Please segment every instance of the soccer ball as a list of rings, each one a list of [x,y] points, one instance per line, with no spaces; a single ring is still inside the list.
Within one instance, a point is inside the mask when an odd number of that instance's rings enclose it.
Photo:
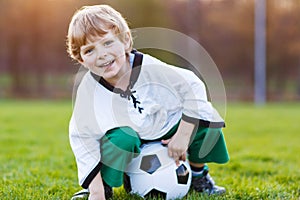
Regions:
[[[132,160],[129,164],[124,177],[124,187],[126,191],[140,196],[145,198],[152,197],[158,197],[158,196],[167,200],[173,199],[180,198],[184,197],[188,192],[191,184],[191,179],[192,175],[189,163],[186,161],[181,161],[178,167],[173,158],[169,157],[167,147],[162,145],[160,142],[151,142],[153,143],[148,143],[142,146],[140,155]]]

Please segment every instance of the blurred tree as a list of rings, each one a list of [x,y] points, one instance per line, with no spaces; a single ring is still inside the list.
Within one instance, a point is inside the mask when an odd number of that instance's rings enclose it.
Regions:
[[[118,0],[88,0],[84,1],[76,0],[61,1],[57,0],[12,0],[0,1],[0,71],[2,75],[6,73],[11,77],[11,90],[14,95],[49,96],[55,93],[56,88],[48,84],[59,84],[55,80],[65,74],[75,73],[77,69],[67,56],[65,42],[69,20],[76,9],[82,6],[103,3],[111,5],[122,13],[129,23],[131,28],[155,26],[174,29],[189,35],[200,43],[208,52],[216,63],[227,85],[228,98],[240,100],[252,100],[253,82],[253,50],[254,0],[151,0],[147,1],[135,0],[126,1]],[[287,91],[296,92],[296,84],[300,71],[299,55],[300,49],[300,1],[296,0],[283,1],[279,0],[268,0],[267,33],[267,68],[269,99],[278,96],[285,98]],[[157,55],[163,59],[169,55],[158,51]],[[49,76],[54,77],[53,82],[49,82]]]
[[[174,27],[178,30],[187,34],[199,41],[213,58],[220,70],[225,80],[229,85],[227,94],[229,98],[234,98],[248,100],[252,99],[253,83],[254,48],[253,44],[254,28],[254,0],[242,0],[238,1],[234,0],[191,0],[181,1],[177,0],[175,4],[170,0],[170,12],[176,23]],[[281,0],[269,0],[267,4],[267,61],[268,95],[269,99],[282,98],[287,98],[283,95],[288,92],[295,92],[297,76],[300,67],[299,65],[300,39],[299,35],[300,31],[300,14],[299,9],[300,1],[296,0],[283,1]]]
[[[277,0],[273,1],[268,1],[268,25],[267,29],[268,51],[268,69],[268,80],[269,94],[270,98],[280,100],[287,97],[285,97],[285,93],[290,90],[297,91],[296,86],[297,76],[299,76],[300,39],[300,11],[299,13],[300,6],[300,2],[295,0],[285,1],[280,1]]]
[[[17,29],[22,27],[22,17],[20,12],[18,12],[17,7],[14,6],[14,2],[10,1],[6,1],[5,4],[6,10],[2,13],[7,17],[3,18],[2,17],[1,28],[4,29],[0,32],[4,31],[4,36],[6,51],[5,56],[6,54],[6,62],[9,67],[7,68],[12,78],[11,92],[16,96],[18,95],[22,96],[23,94],[27,92],[26,88],[23,83],[24,79],[22,75],[21,59],[22,58],[20,45],[23,39],[19,33],[18,35]]]
[[[5,9],[1,13],[0,23],[2,44],[0,54],[1,61],[0,70],[2,73],[7,72],[11,78],[11,95],[20,97],[29,96],[36,96],[40,97],[47,96],[46,79],[49,72],[53,72],[57,73],[70,71],[70,64],[65,49],[65,41],[68,19],[66,15],[74,11],[65,12],[65,5],[70,7],[71,2],[63,2],[58,5],[56,1],[46,1],[38,2],[35,0],[28,0],[24,1],[18,0],[11,0],[4,3],[1,1],[2,5]]]
[[[254,21],[253,10],[253,1],[237,1],[233,0],[219,1],[206,1],[196,0],[190,1],[178,1],[170,6],[170,11],[176,23],[175,28],[180,31],[189,35],[199,42],[208,52],[212,57],[223,75],[230,84],[235,84],[239,85],[242,83],[246,85],[247,89],[238,91],[238,87],[230,87],[234,90],[229,92],[229,98],[248,99],[252,99],[253,67],[253,25]]]

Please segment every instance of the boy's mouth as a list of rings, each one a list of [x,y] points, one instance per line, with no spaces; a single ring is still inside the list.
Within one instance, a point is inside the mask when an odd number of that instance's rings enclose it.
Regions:
[[[113,60],[106,62],[98,66],[99,67],[108,67],[112,65],[115,61],[116,60]]]

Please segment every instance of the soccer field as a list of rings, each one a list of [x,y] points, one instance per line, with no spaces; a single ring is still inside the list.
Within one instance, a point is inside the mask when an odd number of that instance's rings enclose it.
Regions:
[[[250,104],[231,104],[227,106],[225,135],[231,159],[229,163],[222,165],[210,164],[211,174],[218,184],[226,187],[227,194],[220,197],[213,197],[209,199],[300,199],[300,104],[271,104],[261,107],[257,107]],[[33,199],[70,199],[73,193],[80,189],[77,183],[77,174],[75,162],[68,140],[68,123],[72,110],[71,102],[67,101],[2,101],[0,103],[0,185],[0,199],[5,200],[18,199],[22,200]],[[126,194],[122,188],[118,188],[114,199],[141,199]],[[208,197],[190,192],[185,200],[208,199]]]

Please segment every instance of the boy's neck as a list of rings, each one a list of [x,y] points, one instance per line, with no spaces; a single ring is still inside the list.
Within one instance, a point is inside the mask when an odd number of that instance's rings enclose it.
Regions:
[[[132,73],[127,73],[121,78],[122,79],[115,82],[117,83],[112,83],[110,84],[116,88],[119,88],[123,90],[124,91],[126,91],[130,81],[130,74]],[[131,69],[130,70],[131,72]]]

